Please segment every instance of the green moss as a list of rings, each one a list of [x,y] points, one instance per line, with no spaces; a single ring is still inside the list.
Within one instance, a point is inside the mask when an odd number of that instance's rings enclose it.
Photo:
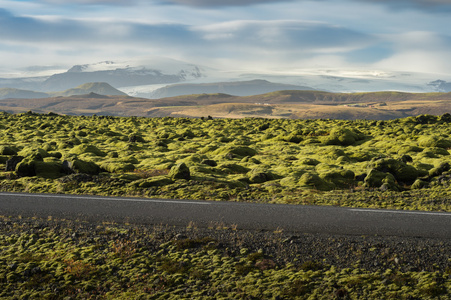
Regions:
[[[383,172],[389,172],[395,177],[398,182],[402,183],[411,184],[415,181],[418,176],[418,171],[412,165],[408,165],[398,160],[388,158],[386,159],[382,159],[374,161],[374,169]]]
[[[38,160],[34,160],[29,158],[26,158],[19,163],[16,167],[15,171],[17,175],[22,177],[39,176],[45,178],[51,178],[53,179],[61,177],[65,175],[62,163],[58,161],[46,162]]]
[[[68,162],[68,167],[77,173],[83,173],[88,174],[95,175],[99,174],[100,170],[100,168],[97,164],[93,162],[89,162],[77,159],[69,161]]]
[[[249,169],[241,165],[232,163],[226,163],[224,164],[220,164],[217,168],[222,172],[229,174],[244,174],[250,171],[249,170]]]
[[[262,183],[268,181],[274,180],[275,178],[274,174],[270,171],[263,168],[255,168],[250,171],[247,174],[250,183]]]
[[[316,160],[317,159],[310,158],[306,157],[308,158],[303,158],[299,159],[299,163],[306,165],[316,166],[316,165],[320,164],[320,161]]]
[[[378,187],[382,186],[383,183],[389,183],[394,185],[395,183],[395,178],[392,174],[383,172],[380,171],[375,169],[371,169],[367,176],[366,176],[364,180],[365,186],[370,187]]]
[[[401,155],[412,153],[415,153],[422,152],[424,149],[420,147],[412,145],[402,145],[397,152],[400,156]]]
[[[411,188],[414,189],[419,189],[426,188],[428,186],[428,182],[424,181],[420,179],[418,179],[412,184]]]
[[[334,128],[327,137],[324,138],[324,143],[327,145],[335,145],[348,146],[353,145],[358,141],[365,139],[364,135],[357,130],[352,130],[345,128],[340,127],[338,128]]]
[[[448,123],[438,119],[433,123],[421,123],[415,118],[380,122],[366,121],[259,119],[230,119],[200,120],[180,118],[127,118],[51,116],[35,114],[22,114],[0,118],[0,139],[3,146],[22,151],[27,156],[18,169],[10,160],[8,167],[20,172],[4,172],[0,177],[1,190],[136,196],[286,203],[321,204],[351,206],[450,210],[450,204],[439,199],[447,199],[451,193],[448,184],[449,171],[439,166],[451,162],[449,151],[445,147],[451,133]],[[191,178],[190,182],[164,177],[170,168],[183,162],[189,167]],[[416,179],[428,182],[428,187],[410,190],[416,196],[409,198],[403,196],[410,188],[417,188]],[[426,138],[432,135],[440,147],[426,146]],[[300,183],[301,177],[308,173],[319,176],[309,180]],[[10,156],[0,154],[0,164],[5,167]],[[377,179],[372,178],[371,169],[386,174]],[[62,174],[76,172],[63,180],[52,179]],[[389,198],[371,196],[378,192],[389,194]],[[163,175],[161,182],[153,182],[151,178]],[[36,172],[38,162],[43,162],[42,171]],[[143,139],[129,140],[131,135],[139,135]],[[324,142],[331,141],[333,145],[318,144],[320,140]],[[100,166],[112,173],[100,173]],[[329,193],[317,193],[316,187]],[[403,190],[400,194],[393,193],[395,189]],[[263,132],[257,129],[262,125],[266,128]],[[63,164],[63,173],[57,171]],[[351,179],[351,173],[359,175]],[[54,164],[49,169],[46,164]]]
[[[336,187],[341,188],[349,188],[355,185],[355,183],[354,179],[355,175],[353,171],[347,170],[343,170],[339,171],[330,171],[319,175],[323,180],[331,184]]]
[[[48,162],[41,162],[39,161],[35,163],[35,170],[36,176],[53,179],[61,177],[65,175],[66,175],[63,168],[62,162],[58,161]]]
[[[33,159],[41,160],[46,157],[50,156],[47,151],[43,150],[45,149],[30,147],[26,147],[21,150],[18,153],[19,156],[28,157],[29,157]]]
[[[332,184],[325,181],[315,173],[308,172],[303,174],[300,178],[297,184],[301,187],[320,190],[326,191],[328,190],[332,190],[335,186]]]
[[[17,148],[3,145],[1,145],[0,148],[0,155],[6,155],[10,156],[17,155],[18,151],[18,149]]]
[[[173,183],[174,181],[166,176],[156,176],[154,177],[137,180],[132,183],[134,187],[142,188],[146,188],[160,186],[168,185]]]
[[[280,180],[280,182],[279,182],[281,186],[290,187],[299,187],[299,179],[302,174],[298,175],[300,176],[288,176]]]
[[[451,154],[446,149],[438,147],[427,147],[429,148],[425,148],[423,152],[428,153],[428,154],[424,156],[428,157],[432,157],[445,156],[447,156]]]
[[[418,144],[422,147],[437,147],[447,149],[447,148],[451,148],[451,141],[447,139],[434,135],[430,135],[432,136],[421,136],[418,140]]]
[[[69,152],[69,153],[78,155],[85,154],[89,153],[98,156],[106,156],[106,153],[103,152],[96,147],[97,146],[91,145],[82,144],[77,146],[76,146],[72,149]]]
[[[236,156],[240,157],[253,156],[257,154],[256,150],[249,147],[243,146],[237,146],[229,145],[220,148],[213,152],[213,154],[225,156],[229,156],[233,157]]]
[[[191,178],[190,170],[189,169],[185,163],[180,163],[172,167],[168,175],[172,180],[181,179],[190,180]]]
[[[36,167],[35,169],[36,163],[37,161],[28,158],[23,160],[19,163],[17,165],[15,169],[15,172],[18,176],[22,177],[35,176],[36,174]]]

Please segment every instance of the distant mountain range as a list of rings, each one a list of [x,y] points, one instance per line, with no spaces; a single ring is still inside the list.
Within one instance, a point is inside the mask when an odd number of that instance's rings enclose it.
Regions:
[[[100,95],[126,96],[128,95],[114,88],[107,83],[103,82],[96,82],[94,83],[89,83],[83,84],[75,88],[68,89],[64,91],[48,93],[37,92],[33,91],[17,89],[13,88],[0,88],[0,99],[34,99],[54,97],[61,96],[68,96],[83,95],[92,93]]]
[[[147,94],[138,94],[138,96],[155,99],[160,98],[194,94],[206,94],[223,93],[238,96],[246,96],[262,94],[283,90],[315,90],[311,87],[277,83],[273,83],[266,80],[251,80],[249,81],[221,82],[215,83],[193,84],[180,84],[168,85],[164,87]]]
[[[46,93],[38,92],[27,90],[23,90],[15,88],[0,88],[0,99],[17,98],[23,99],[38,98],[45,98],[50,96],[50,95]]]
[[[59,71],[44,77],[40,72],[32,73],[27,71],[23,77],[0,76],[0,88],[10,88],[24,91],[10,91],[2,90],[4,94],[25,95],[25,91],[33,91],[46,94],[65,90],[91,82],[104,82],[121,91],[131,96],[153,98],[170,97],[180,95],[210,93],[225,93],[238,96],[243,96],[259,94],[280,90],[320,90],[334,92],[363,92],[386,91],[425,92],[451,92],[451,78],[444,78],[439,75],[402,72],[386,72],[370,70],[331,70],[327,69],[319,70],[280,70],[275,73],[241,73],[237,71],[220,70],[180,61],[158,57],[142,60],[118,61],[105,61],[89,64],[77,65],[70,67],[65,72]],[[45,95],[33,94],[38,97]]]
[[[13,78],[0,78],[0,88],[13,88],[29,90],[35,90],[41,92],[51,92],[65,90],[80,85],[91,82],[105,82],[117,88],[124,87],[133,86],[176,83],[200,78],[205,76],[202,68],[198,66],[191,64],[163,58],[155,58],[149,61],[131,61],[119,62],[107,61],[91,64],[79,65],[75,65],[65,72],[48,76]]]

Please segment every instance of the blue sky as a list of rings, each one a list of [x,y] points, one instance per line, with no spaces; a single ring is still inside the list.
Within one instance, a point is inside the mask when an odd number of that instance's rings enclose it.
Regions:
[[[69,66],[108,60],[124,60],[149,56],[163,56],[219,68],[232,70],[276,72],[305,69],[347,69],[400,71],[433,73],[451,75],[451,0],[443,0],[221,0],[78,0],[74,1],[58,0],[18,1],[0,0],[0,73],[31,66]]]

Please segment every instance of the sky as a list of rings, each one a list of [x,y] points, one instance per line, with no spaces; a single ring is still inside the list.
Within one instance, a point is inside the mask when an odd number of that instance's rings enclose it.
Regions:
[[[349,70],[418,72],[451,75],[451,0],[209,0],[36,0],[0,0],[0,74],[13,73],[19,70],[42,70],[56,68],[67,68],[73,65],[93,63],[108,60],[125,60],[155,56],[162,56],[216,68],[254,72],[295,72],[300,70],[329,69]]]

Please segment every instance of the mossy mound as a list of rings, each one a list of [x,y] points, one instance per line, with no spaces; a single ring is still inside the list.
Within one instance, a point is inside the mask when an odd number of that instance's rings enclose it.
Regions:
[[[420,189],[428,187],[429,183],[420,179],[418,179],[412,184],[411,189]]]
[[[116,173],[129,172],[134,170],[135,168],[136,167],[132,164],[125,162],[108,162],[108,161],[100,164],[100,168],[110,173]]]
[[[166,176],[156,176],[154,177],[137,180],[132,183],[135,187],[142,188],[147,188],[159,186],[163,186],[168,185],[173,183],[174,181]]]
[[[19,156],[28,157],[34,160],[41,160],[46,157],[48,157],[50,156],[48,152],[45,150],[41,148],[27,147],[25,147],[17,153]]]
[[[363,140],[365,137],[362,133],[356,130],[351,130],[346,128],[338,127],[340,128],[335,128],[330,132],[329,136],[325,137],[324,142],[327,145],[335,145],[348,146],[353,145],[358,141]]]
[[[9,160],[9,156],[1,155],[0,156],[0,164],[7,164],[5,163]]]
[[[16,165],[15,172],[19,177],[23,177],[36,176],[36,171],[35,166],[37,161],[29,158],[26,158],[21,161]]]
[[[428,174],[430,178],[442,175],[445,172],[449,171],[451,167],[450,168],[450,164],[446,162],[447,163],[442,163],[436,167],[430,169]]]
[[[55,179],[67,175],[65,171],[61,162],[57,161],[47,162],[26,158],[17,164],[15,172],[18,176],[23,177],[39,176],[44,178]]]
[[[174,179],[172,180],[181,179],[189,180],[191,179],[191,175],[190,170],[186,164],[184,163],[179,163],[171,168],[169,174],[168,173],[169,178]]]
[[[96,147],[97,146],[85,144],[81,144],[76,146],[69,151],[69,153],[78,155],[85,154],[92,154],[98,156],[106,156],[106,153],[105,153]]]
[[[10,155],[8,156],[17,155],[18,153],[18,149],[16,147],[12,147],[3,145],[1,146],[0,147],[0,155]]]
[[[298,181],[299,183],[299,179],[302,174],[298,175],[300,176],[288,176],[280,180],[280,185],[286,187],[294,188],[299,186]]]
[[[418,153],[423,151],[424,149],[420,147],[412,145],[403,145],[398,149],[397,153],[400,155],[402,155],[410,153]]]
[[[302,175],[299,180],[298,183],[299,186],[304,188],[315,189],[325,191],[332,190],[334,187],[334,185],[327,182],[322,179],[318,174],[310,172],[307,172]]]
[[[421,136],[418,140],[418,142],[419,146],[424,147],[437,147],[446,149],[451,148],[451,140],[438,136],[434,135],[430,136]]]
[[[66,161],[67,167],[72,170],[76,173],[81,173],[93,175],[98,175],[101,169],[100,168],[96,163],[88,161],[84,161],[79,159],[77,159],[70,161]]]
[[[398,189],[395,178],[392,174],[383,172],[380,171],[375,169],[371,169],[367,176],[365,177],[364,182],[365,186],[368,187],[375,188],[380,187],[384,184],[388,184],[391,188],[393,190],[394,190]]]
[[[321,161],[319,161],[315,159],[306,157],[307,158],[303,158],[299,159],[299,163],[305,165],[315,166],[321,163],[319,162]]]
[[[301,134],[297,133],[290,133],[289,135],[281,137],[281,139],[287,142],[294,143],[298,144],[299,143],[303,141],[303,136]]]
[[[399,183],[402,183],[410,185],[416,180],[418,176],[418,172],[414,166],[408,165],[401,161],[389,158],[384,158],[386,159],[375,160],[373,168],[378,171],[391,173]]]
[[[222,164],[217,167],[220,171],[225,173],[228,174],[244,174],[250,171],[249,170],[249,169],[241,165],[233,163],[225,163],[227,164]]]
[[[216,167],[217,166],[217,162],[213,160],[209,159],[205,159],[201,161],[201,164],[207,165],[212,167]]]
[[[62,162],[58,161],[48,162],[41,162],[39,161],[35,163],[35,168],[36,176],[42,177],[45,178],[54,179],[67,175],[63,167]]]
[[[248,172],[247,174],[250,183],[261,183],[269,181],[276,179],[275,178],[274,174],[270,171],[263,168],[255,168]]]
[[[256,150],[249,147],[243,146],[238,146],[229,145],[222,147],[213,152],[213,154],[224,156],[236,157],[237,156],[239,157],[254,156],[258,153],[257,152]]]
[[[319,174],[320,178],[338,188],[347,188],[351,187],[356,184],[354,180],[355,176],[354,172],[353,172],[349,170],[342,170],[340,171],[330,171],[325,173]]]
[[[431,153],[433,154],[432,157],[445,156],[447,156],[451,154],[446,149],[439,147],[428,147],[430,148],[425,148],[423,152],[427,152],[430,157]]]

